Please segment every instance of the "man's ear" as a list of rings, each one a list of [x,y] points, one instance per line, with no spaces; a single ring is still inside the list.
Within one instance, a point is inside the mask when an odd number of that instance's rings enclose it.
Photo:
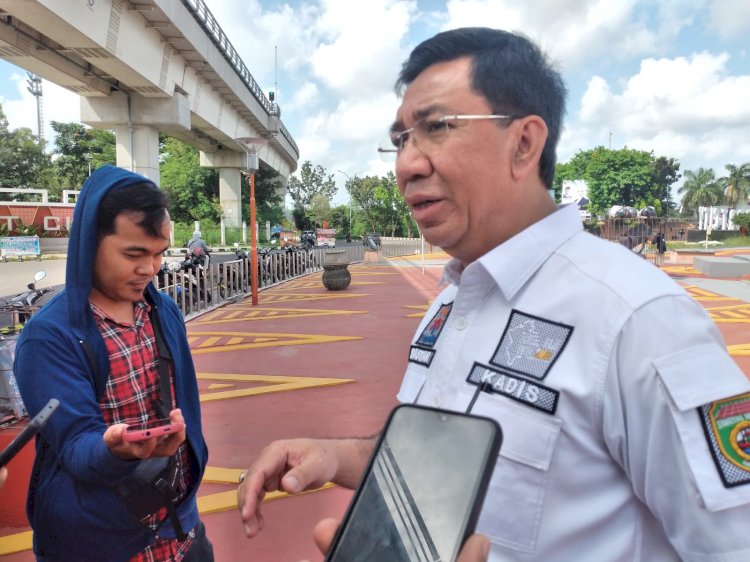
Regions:
[[[515,179],[521,179],[531,174],[539,175],[539,163],[543,149],[547,139],[548,131],[546,124],[542,118],[536,115],[531,115],[519,119],[510,126],[516,129],[516,144],[512,160],[511,171]]]

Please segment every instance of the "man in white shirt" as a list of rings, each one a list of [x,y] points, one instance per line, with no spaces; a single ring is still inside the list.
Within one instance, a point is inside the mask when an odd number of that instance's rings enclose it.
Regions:
[[[442,33],[416,47],[402,69],[398,85],[406,88],[392,128],[398,186],[426,239],[453,256],[444,273],[449,285],[437,298],[415,334],[398,400],[491,416],[500,422],[505,438],[477,529],[491,539],[491,561],[546,560],[637,560],[750,561],[750,382],[728,355],[719,332],[704,310],[667,276],[625,248],[584,233],[576,206],[557,207],[549,196],[565,100],[565,84],[534,44],[519,35],[482,28],[465,28]],[[264,490],[300,491],[329,481],[355,487],[375,440],[287,440],[269,445],[250,469],[238,493],[247,536],[254,536],[263,525],[258,499]]]

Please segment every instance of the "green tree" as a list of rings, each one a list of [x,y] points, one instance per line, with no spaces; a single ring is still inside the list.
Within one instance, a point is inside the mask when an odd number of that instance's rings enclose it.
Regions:
[[[51,165],[50,158],[44,151],[44,144],[40,145],[30,129],[24,128],[10,130],[6,117],[0,105],[0,186],[12,188],[47,188],[53,180],[49,172]]]
[[[54,154],[55,154],[54,167],[60,189],[80,189],[90,172],[104,164],[116,165],[116,139],[113,131],[92,129],[78,123],[64,123],[52,121],[51,126],[56,134]]]
[[[350,209],[348,205],[340,205],[332,208],[330,211],[330,219],[331,227],[336,229],[338,234],[344,234],[348,232],[351,234],[351,228],[349,216],[350,216]]]
[[[323,193],[318,193],[313,196],[308,209],[307,212],[308,217],[315,227],[322,227],[323,220],[328,220],[331,208],[329,201]]]
[[[640,208],[647,206],[654,206],[659,214],[665,214],[671,205],[670,189],[672,184],[679,178],[679,162],[675,159],[662,156],[657,158],[651,152],[641,151],[626,148],[613,150],[600,146],[587,151],[579,151],[568,163],[559,163],[556,168],[556,176],[553,184],[557,198],[560,198],[562,182],[566,180],[585,180],[588,187],[589,210],[594,214],[602,214],[613,205],[625,205]]]
[[[376,189],[380,184],[380,179],[374,176],[350,178],[346,184],[350,194],[351,201],[355,203],[358,210],[358,215],[365,221],[367,230],[373,232],[377,230],[377,213],[378,201],[376,197]]]
[[[661,156],[655,159],[652,164],[653,168],[655,190],[655,195],[662,204],[662,210],[665,215],[674,209],[675,205],[672,201],[671,192],[671,186],[682,176],[679,172],[680,166],[678,159]]]
[[[273,169],[262,166],[255,174],[256,221],[261,225],[267,221],[272,225],[281,224],[284,218],[283,207],[283,180],[280,174]],[[249,223],[249,200],[250,196],[249,177],[243,174],[241,189],[242,216],[246,218],[244,222]]]
[[[198,150],[178,140],[164,136],[161,143],[161,162],[160,169],[161,187],[168,193],[170,201],[170,214],[172,219],[178,222],[207,221],[216,223],[220,221],[222,212],[219,201],[218,170],[200,166]]]
[[[713,169],[698,168],[697,171],[687,170],[684,175],[685,180],[682,186],[678,190],[678,194],[682,195],[682,205],[685,210],[690,211],[694,211],[701,206],[711,206],[721,204],[723,197],[723,191],[721,183],[717,179]]]
[[[639,208],[649,205],[655,206],[658,210],[661,206],[656,188],[654,184],[653,155],[648,152],[625,148],[613,151],[600,146],[593,150],[587,163],[584,177],[588,187],[589,208],[593,213],[602,214],[613,205],[624,205]]]
[[[329,202],[337,189],[332,174],[327,174],[326,169],[319,165],[314,165],[309,161],[305,161],[299,170],[299,177],[293,176],[289,178],[287,190],[293,202],[295,222],[298,228],[305,229],[310,224],[306,224],[305,213],[315,196],[320,194]]]
[[[718,182],[723,189],[727,204],[732,206],[735,209],[739,201],[747,202],[750,191],[750,162],[740,165],[726,164],[725,167],[728,173],[725,177],[719,178]]]

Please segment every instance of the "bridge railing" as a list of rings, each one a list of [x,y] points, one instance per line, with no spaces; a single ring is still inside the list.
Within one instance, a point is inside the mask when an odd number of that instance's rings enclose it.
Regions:
[[[183,3],[194,16],[196,20],[206,32],[247,87],[255,98],[269,115],[277,115],[278,107],[269,100],[255,80],[212,14],[204,0],[182,0]],[[299,148],[284,125],[280,122],[280,132],[293,148],[299,158]]]

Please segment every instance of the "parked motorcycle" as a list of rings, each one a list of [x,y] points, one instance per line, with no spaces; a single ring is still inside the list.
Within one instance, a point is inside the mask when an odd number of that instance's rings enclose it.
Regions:
[[[10,314],[10,326],[2,330],[6,333],[14,333],[20,330],[23,326],[38,309],[42,306],[38,304],[42,296],[54,290],[50,287],[39,289],[36,288],[36,284],[47,276],[45,271],[38,271],[34,276],[34,281],[27,285],[27,290],[14,296],[9,299],[4,300],[0,300],[0,313]]]
[[[208,288],[208,279],[210,260],[210,254],[198,247],[185,253],[185,258],[181,265],[189,285],[188,291],[190,292],[193,304],[196,305],[201,301],[210,304],[212,300],[211,292]]]

